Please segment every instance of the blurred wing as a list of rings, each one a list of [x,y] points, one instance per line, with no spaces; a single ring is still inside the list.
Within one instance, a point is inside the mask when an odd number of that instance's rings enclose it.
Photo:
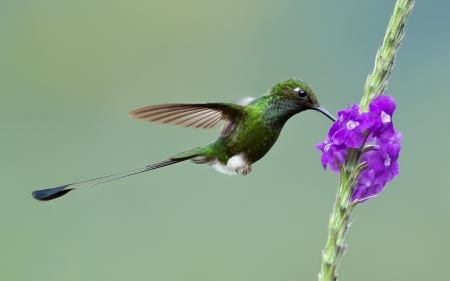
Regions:
[[[131,118],[140,119],[150,122],[175,125],[185,127],[210,129],[215,127],[219,122],[223,121],[227,123],[233,123],[238,121],[242,115],[244,106],[235,104],[219,103],[200,103],[196,104],[168,104],[149,106],[133,110],[129,114]]]

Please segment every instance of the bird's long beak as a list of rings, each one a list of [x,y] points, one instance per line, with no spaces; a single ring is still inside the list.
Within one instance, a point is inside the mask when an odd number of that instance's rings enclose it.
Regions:
[[[313,109],[314,109],[322,113],[334,122],[336,122],[336,118],[326,110],[326,109],[319,105],[313,105]]]

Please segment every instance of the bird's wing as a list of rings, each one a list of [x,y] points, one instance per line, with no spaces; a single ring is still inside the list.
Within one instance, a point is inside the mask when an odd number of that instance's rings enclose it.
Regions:
[[[219,134],[222,136],[228,136],[235,127],[236,124],[237,123],[232,120],[228,120],[224,121]],[[252,97],[245,97],[235,102],[235,105],[246,106],[256,99]]]
[[[210,129],[215,127],[218,123],[222,121],[225,123],[221,131],[221,135],[228,135],[234,127],[236,122],[242,117],[244,106],[236,104],[226,103],[198,103],[194,104],[168,104],[149,106],[133,110],[129,114],[131,118],[140,119],[150,122],[175,125],[185,127]]]

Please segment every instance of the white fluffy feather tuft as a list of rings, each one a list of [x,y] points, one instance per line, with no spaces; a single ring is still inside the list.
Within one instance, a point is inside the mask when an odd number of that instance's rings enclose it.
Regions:
[[[213,168],[217,170],[218,172],[229,175],[233,175],[237,174],[236,170],[242,170],[248,163],[245,158],[246,158],[244,153],[240,153],[240,154],[234,156],[230,158],[229,159],[226,165],[223,164],[218,161],[216,161],[213,165],[212,163]]]

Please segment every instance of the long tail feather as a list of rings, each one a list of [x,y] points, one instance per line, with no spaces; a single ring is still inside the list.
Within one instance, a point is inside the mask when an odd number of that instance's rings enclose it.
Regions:
[[[60,186],[58,187],[48,189],[38,190],[32,192],[32,197],[37,200],[42,201],[47,201],[55,199],[64,195],[73,190],[101,184],[105,183],[130,176],[149,171],[170,165],[188,160],[197,156],[198,155],[192,155],[188,157],[173,159],[171,158],[167,160],[157,163],[143,167],[113,174],[92,179]],[[68,187],[78,184],[83,183],[90,182],[110,177],[116,176],[122,174],[126,174],[121,176],[106,180],[69,188]]]

